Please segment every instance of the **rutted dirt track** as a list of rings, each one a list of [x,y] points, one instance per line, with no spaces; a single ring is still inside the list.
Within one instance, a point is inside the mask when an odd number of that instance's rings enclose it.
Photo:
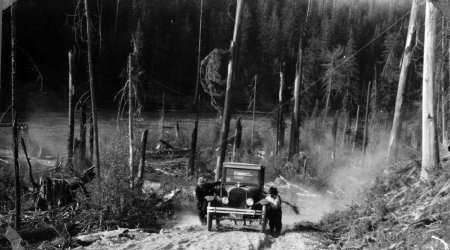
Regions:
[[[121,249],[125,250],[136,249],[165,249],[169,250],[182,249],[266,249],[327,249],[323,240],[319,236],[312,232],[287,232],[276,238],[270,236],[256,231],[256,229],[235,227],[232,229],[226,226],[211,232],[206,231],[204,227],[196,226],[190,226],[188,227],[178,227],[168,230],[163,230],[158,234],[149,234],[137,231],[130,231],[119,234],[115,234],[110,237],[102,235],[98,235],[98,240],[89,246],[77,249]]]
[[[164,229],[157,233],[150,234],[136,230],[116,230],[116,232],[103,232],[87,236],[83,241],[89,241],[94,242],[88,246],[77,249],[165,249],[169,250],[182,249],[234,249],[238,250],[255,249],[326,249],[332,243],[320,232],[314,230],[313,222],[317,222],[324,213],[329,212],[336,206],[335,201],[326,196],[316,194],[301,187],[278,180],[276,184],[279,188],[281,196],[297,206],[301,213],[297,214],[288,206],[283,203],[283,225],[282,234],[275,238],[268,234],[260,233],[260,225],[255,222],[251,225],[244,226],[242,222],[235,224],[225,219],[218,228],[213,222],[213,231],[208,232],[205,226],[201,226],[198,217],[192,209],[195,205],[190,204],[190,211],[183,214],[179,214],[176,219],[177,223],[174,227]],[[275,183],[268,183],[266,189]]]

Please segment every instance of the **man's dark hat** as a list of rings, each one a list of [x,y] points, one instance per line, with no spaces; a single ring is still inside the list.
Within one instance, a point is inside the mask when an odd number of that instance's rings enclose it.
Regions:
[[[278,194],[278,192],[277,188],[273,187],[270,187],[268,193],[271,194]]]

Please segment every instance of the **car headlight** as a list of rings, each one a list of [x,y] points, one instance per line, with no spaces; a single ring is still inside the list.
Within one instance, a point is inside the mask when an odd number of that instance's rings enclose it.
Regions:
[[[226,205],[227,203],[228,205],[229,201],[228,197],[222,197],[221,202],[222,200],[222,203]]]
[[[253,199],[252,198],[248,198],[247,200],[246,198],[246,203],[248,206],[252,206],[254,203]]]

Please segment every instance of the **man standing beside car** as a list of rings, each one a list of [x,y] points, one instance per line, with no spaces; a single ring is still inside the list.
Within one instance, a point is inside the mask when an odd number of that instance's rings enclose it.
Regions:
[[[276,233],[275,234],[275,236],[279,236],[281,232],[282,222],[281,198],[278,194],[278,190],[274,187],[270,187],[267,197],[265,199],[269,202],[268,207],[268,212],[267,217],[269,221],[269,225],[271,233],[272,234]]]
[[[208,203],[205,197],[208,196],[214,196],[215,192],[215,187],[221,183],[221,180],[217,181],[218,182],[207,183],[205,177],[199,177],[195,192],[197,200],[198,201],[197,206],[199,214],[200,221],[202,225],[206,225],[207,221],[206,223],[207,205]]]

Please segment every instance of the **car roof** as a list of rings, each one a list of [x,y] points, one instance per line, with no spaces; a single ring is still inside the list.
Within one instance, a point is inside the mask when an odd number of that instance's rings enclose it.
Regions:
[[[224,162],[223,165],[224,168],[237,168],[241,169],[256,170],[260,170],[263,168],[265,168],[260,164],[252,164],[246,163],[228,162]]]

